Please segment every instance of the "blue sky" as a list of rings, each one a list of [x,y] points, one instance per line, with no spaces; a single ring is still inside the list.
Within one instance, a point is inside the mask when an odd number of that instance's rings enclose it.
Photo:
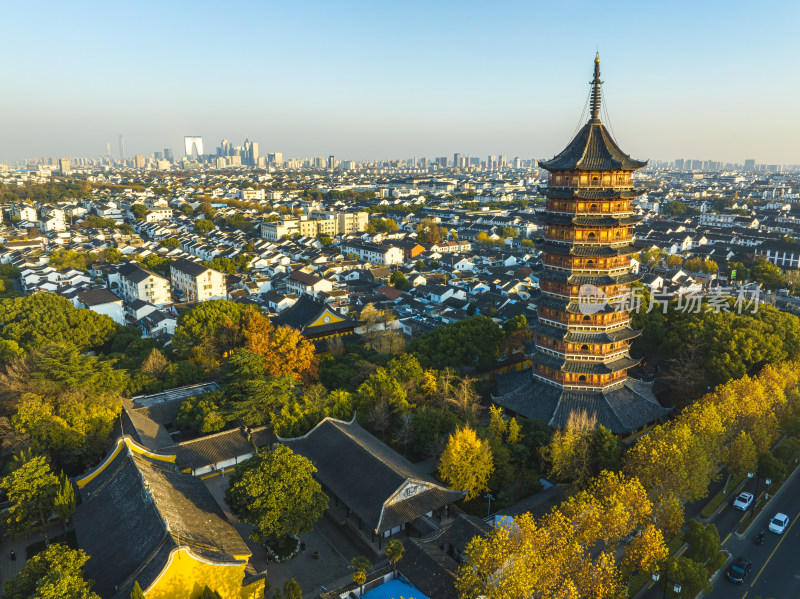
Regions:
[[[223,136],[240,145],[246,136],[259,142],[261,152],[282,151],[285,156],[335,155],[343,160],[462,154],[551,157],[567,144],[585,105],[595,49],[600,49],[604,93],[611,125],[622,148],[636,157],[671,160],[679,157],[740,162],[751,157],[765,163],[800,163],[800,78],[798,74],[800,3],[792,0],[777,2],[702,1],[653,2],[553,0],[549,2],[419,1],[165,2],[11,2],[4,0],[0,58],[4,90],[0,97],[0,162],[42,155],[97,155],[122,132],[129,155],[173,147],[178,156],[183,135],[202,134],[206,148],[213,149]]]

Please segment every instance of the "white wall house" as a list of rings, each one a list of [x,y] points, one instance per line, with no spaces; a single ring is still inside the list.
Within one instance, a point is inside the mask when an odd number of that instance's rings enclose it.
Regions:
[[[226,279],[224,274],[215,270],[206,267],[201,264],[182,258],[178,258],[170,266],[172,284],[176,290],[185,295],[188,301],[204,301],[214,299],[225,299],[227,295]]]
[[[167,279],[142,268],[134,263],[128,263],[119,268],[120,290],[126,300],[133,300],[137,299],[157,305],[163,305],[171,302],[170,285]]]

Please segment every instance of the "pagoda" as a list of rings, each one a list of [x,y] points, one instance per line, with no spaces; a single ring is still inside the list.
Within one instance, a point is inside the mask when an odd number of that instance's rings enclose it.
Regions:
[[[546,208],[540,219],[544,222],[543,270],[539,277],[542,297],[538,305],[538,322],[533,328],[534,348],[529,351],[533,369],[498,380],[498,394],[494,401],[508,410],[526,417],[543,420],[555,428],[565,428],[571,413],[583,411],[597,418],[597,423],[618,434],[629,434],[665,416],[670,411],[661,405],[652,393],[652,384],[629,378],[626,371],[640,362],[629,355],[629,343],[641,333],[630,328],[630,284],[640,277],[631,272],[631,256],[637,252],[632,243],[633,226],[641,219],[634,215],[633,200],[641,194],[633,186],[632,173],[646,165],[646,161],[635,160],[621,150],[599,118],[601,103],[600,60],[597,54],[594,63],[594,77],[591,83],[590,106],[591,117],[565,149],[551,160],[540,161],[539,166],[549,172],[548,184],[540,189],[546,197]]]

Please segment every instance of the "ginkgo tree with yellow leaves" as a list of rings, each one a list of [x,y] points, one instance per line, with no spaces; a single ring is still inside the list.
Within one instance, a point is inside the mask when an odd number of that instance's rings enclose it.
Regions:
[[[468,426],[463,426],[450,435],[448,442],[439,462],[439,473],[442,479],[453,489],[466,492],[466,500],[472,499],[484,492],[489,490],[488,481],[494,469],[493,457],[488,441],[478,437],[474,429]]]

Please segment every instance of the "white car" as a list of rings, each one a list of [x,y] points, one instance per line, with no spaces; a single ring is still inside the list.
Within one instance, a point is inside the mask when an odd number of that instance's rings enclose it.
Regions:
[[[733,507],[738,510],[745,511],[749,508],[752,503],[754,498],[753,494],[746,492],[741,492],[733,502]]]
[[[781,513],[777,513],[770,522],[769,527],[770,532],[777,534],[782,534],[786,529],[788,525],[789,521],[789,517],[785,514]]]

